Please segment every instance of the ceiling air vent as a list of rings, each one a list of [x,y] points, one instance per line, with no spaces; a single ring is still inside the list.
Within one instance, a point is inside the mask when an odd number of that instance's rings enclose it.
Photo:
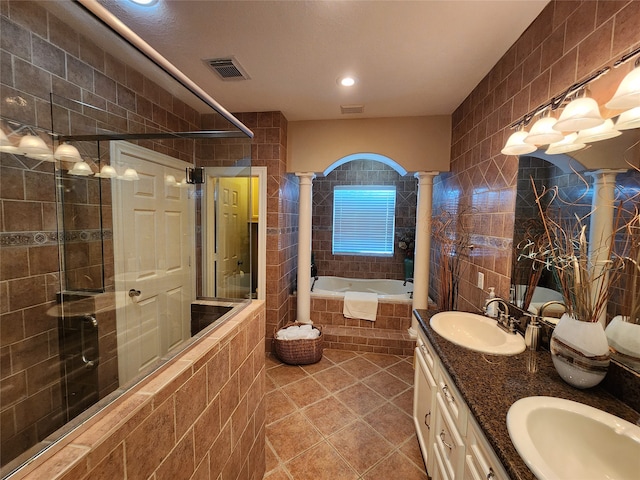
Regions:
[[[222,80],[248,80],[250,78],[246,72],[235,58],[236,57],[231,57],[227,58],[221,58],[205,60],[205,63],[213,70],[217,73]]]
[[[364,112],[364,105],[341,105],[341,113],[344,114],[359,114]]]

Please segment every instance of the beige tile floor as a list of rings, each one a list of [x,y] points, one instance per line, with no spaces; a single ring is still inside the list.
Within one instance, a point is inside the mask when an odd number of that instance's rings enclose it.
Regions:
[[[266,355],[266,472],[264,480],[388,480],[392,479],[413,480],[427,479],[412,420],[413,380],[412,357],[324,349],[323,359],[316,364],[305,366],[291,366],[283,364],[273,356]]]

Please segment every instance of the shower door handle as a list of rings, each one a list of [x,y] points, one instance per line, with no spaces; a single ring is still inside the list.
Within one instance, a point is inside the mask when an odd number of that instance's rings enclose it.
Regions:
[[[95,359],[90,359],[87,357],[86,336],[86,325],[89,324],[91,328],[97,331],[98,325],[97,319],[91,315],[87,315],[82,318],[80,324],[81,346],[81,359],[86,369],[91,369],[96,367],[99,361],[99,357]]]

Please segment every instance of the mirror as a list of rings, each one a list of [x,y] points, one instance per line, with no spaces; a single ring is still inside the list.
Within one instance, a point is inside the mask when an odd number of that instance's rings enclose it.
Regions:
[[[532,179],[539,193],[543,187],[549,188],[558,187],[560,197],[566,202],[561,204],[563,216],[578,214],[582,218],[592,210],[593,177],[587,174],[588,170],[609,169],[621,169],[625,171],[616,175],[615,197],[617,201],[633,199],[637,204],[640,191],[640,171],[631,168],[640,166],[640,129],[624,131],[622,136],[592,144],[588,148],[571,154],[549,155],[539,150],[531,154],[520,156],[518,175],[513,242],[514,250],[512,266],[512,301],[520,307],[524,301],[528,283],[536,286],[528,309],[535,313],[544,302],[562,300],[562,295],[558,293],[560,289],[550,272],[533,268],[531,261],[521,257],[518,261],[518,249],[526,235],[533,237],[540,233],[541,224],[532,184]],[[613,291],[608,305],[607,318],[611,319],[621,314],[625,285],[621,284]],[[564,312],[561,307],[554,305],[545,310],[544,316],[552,323]],[[611,358],[639,372],[637,363],[615,352]],[[640,343],[640,332],[624,334],[637,336]]]

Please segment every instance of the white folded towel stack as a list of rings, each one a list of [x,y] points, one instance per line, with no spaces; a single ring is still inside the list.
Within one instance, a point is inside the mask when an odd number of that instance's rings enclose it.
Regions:
[[[351,318],[362,319],[372,321],[376,320],[378,301],[378,297],[376,293],[360,292],[345,292],[344,298],[343,315],[347,318]]]
[[[276,334],[276,338],[282,340],[289,340],[312,339],[318,338],[320,335],[320,331],[309,324],[305,325],[293,325],[286,328],[280,329]]]

